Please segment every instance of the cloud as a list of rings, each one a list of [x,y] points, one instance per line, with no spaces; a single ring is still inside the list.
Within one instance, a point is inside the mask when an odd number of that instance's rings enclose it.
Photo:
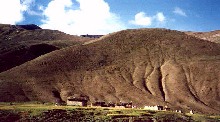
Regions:
[[[28,14],[34,16],[42,16],[43,6],[41,5],[37,5],[35,4],[35,0],[22,0],[23,2],[22,3],[23,7],[27,13]],[[35,6],[37,9],[34,9]]]
[[[110,8],[108,4],[103,0],[77,0],[73,4],[72,0],[52,0],[44,10],[43,12],[44,16],[44,19],[42,19],[43,24],[41,26],[42,28],[49,29],[53,29],[60,30],[67,33],[80,35],[81,34],[105,34],[123,29],[125,28],[120,20],[119,16],[111,12],[110,13]]]
[[[27,11],[28,9],[29,11],[30,6],[34,4],[35,2],[35,0],[20,0],[23,8],[23,10]]]
[[[40,11],[44,11],[45,8],[43,7],[45,6],[39,5],[38,6],[38,10]]]
[[[149,26],[152,24],[152,17],[148,16],[145,16],[147,15],[143,12],[140,12],[135,15],[135,19],[130,21],[130,23],[134,24],[134,25]]]
[[[24,8],[20,2],[20,0],[3,0],[5,1],[0,1],[0,23],[5,24],[16,24],[14,23],[19,22],[23,20],[24,19],[22,13],[25,9]]]
[[[25,19],[23,15],[25,11],[27,11],[29,8],[31,4],[34,0],[3,0],[5,1],[0,1],[0,23],[5,24],[15,24],[24,20]]]
[[[163,13],[161,12],[160,12],[156,14],[156,17],[159,22],[164,22],[166,18],[165,17]]]
[[[142,12],[140,12],[136,14],[134,18],[135,19],[128,22],[135,25],[144,26],[150,26],[154,23],[157,22],[161,23],[165,22],[165,18],[166,19],[163,13],[162,12],[158,12],[156,15],[152,16],[147,16],[146,13]]]
[[[173,13],[183,16],[187,17],[185,16],[187,16],[185,12],[180,8],[179,7],[175,7]]]

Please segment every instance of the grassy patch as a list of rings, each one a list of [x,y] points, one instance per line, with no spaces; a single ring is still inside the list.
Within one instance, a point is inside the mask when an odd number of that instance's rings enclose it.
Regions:
[[[4,121],[108,121],[139,121],[141,122],[146,121],[150,121],[173,122],[181,122],[206,121],[217,122],[220,120],[220,116],[213,116],[196,114],[190,115],[192,114],[186,114],[173,112],[161,111],[149,111],[141,109],[122,109],[110,108],[92,107],[88,107],[66,106],[55,106],[52,104],[29,103],[16,103],[12,104],[8,103],[0,103],[0,119]]]
[[[203,122],[207,121],[210,122],[208,121],[213,122],[219,122],[220,120],[220,116],[212,116],[206,115],[196,114],[192,114],[194,115],[190,115],[192,119],[192,120],[197,121],[201,121],[201,122],[205,121]]]
[[[172,122],[190,122],[191,120],[191,118],[190,117],[180,113],[172,112],[156,112],[158,113],[154,114],[153,118],[157,121],[165,122],[169,122],[167,121]]]

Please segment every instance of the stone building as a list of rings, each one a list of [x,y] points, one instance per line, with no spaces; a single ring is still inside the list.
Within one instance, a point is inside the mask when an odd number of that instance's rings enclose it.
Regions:
[[[103,101],[97,101],[93,103],[92,102],[92,106],[103,107],[107,107],[107,104]]]
[[[127,103],[125,102],[123,102],[119,101],[121,102],[117,103],[115,107],[118,108],[132,108],[133,106],[132,105],[132,101]]]
[[[74,96],[69,96],[67,99],[67,105],[78,106],[87,106],[87,103],[89,99],[87,96],[85,96],[79,95],[81,96],[77,95],[72,95]]]

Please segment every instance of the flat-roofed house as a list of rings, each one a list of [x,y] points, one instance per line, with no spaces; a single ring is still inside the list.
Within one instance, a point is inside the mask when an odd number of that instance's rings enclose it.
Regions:
[[[163,110],[163,106],[155,105],[157,106],[145,106],[144,109],[149,110]]]
[[[92,104],[92,106],[105,107],[107,107],[107,104],[103,101],[96,101],[96,102]]]
[[[74,96],[69,96],[67,99],[67,105],[78,106],[87,106],[87,103],[89,99],[87,96],[85,96],[79,95],[81,96],[77,95],[72,95]]]
[[[132,108],[133,106],[132,105],[132,101],[127,103],[125,102],[121,102],[121,100],[119,104],[118,102],[115,107],[118,108]]]

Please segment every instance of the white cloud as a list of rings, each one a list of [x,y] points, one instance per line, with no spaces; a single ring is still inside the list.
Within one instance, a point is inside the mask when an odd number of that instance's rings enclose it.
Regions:
[[[129,21],[129,23],[136,25],[143,26],[151,26],[153,22],[154,23],[157,22],[162,23],[164,22],[166,18],[165,17],[163,13],[162,12],[158,12],[156,15],[152,16],[147,16],[144,12],[140,12],[136,14],[134,20]]]
[[[42,12],[40,12],[32,10],[28,10],[27,12],[29,15],[38,16],[42,16]]]
[[[29,11],[30,6],[34,4],[35,2],[35,0],[20,0],[23,8],[23,10],[27,11],[28,9]]]
[[[40,26],[43,28],[60,30],[67,33],[80,35],[81,34],[105,34],[123,29],[125,28],[121,22],[119,16],[111,12],[110,13],[110,8],[108,4],[103,0],[76,0],[77,3],[73,3],[72,0],[52,0],[44,10],[44,13],[45,19],[42,20],[43,24]],[[80,6],[76,7],[76,5],[78,2]]]
[[[185,12],[180,8],[179,7],[175,7],[174,11],[172,12],[179,15],[187,17],[185,16],[187,16]]]
[[[165,17],[163,13],[162,12],[158,12],[156,16],[157,20],[160,22],[164,22],[165,21]]]
[[[152,20],[153,18],[149,16],[145,16],[147,15],[143,12],[140,12],[135,15],[135,19],[130,21],[130,23],[134,24],[134,25],[149,26],[152,24]]]
[[[38,9],[39,11],[43,11],[45,9],[44,6],[40,5],[39,4]]]
[[[24,12],[28,10],[32,2],[34,2],[34,0],[5,0],[1,0],[0,3],[0,23],[5,24],[17,24],[15,23],[20,22],[24,20],[25,19],[23,15]]]
[[[20,2],[20,0],[1,0],[0,3],[0,23],[5,24],[16,24],[14,23],[19,22],[23,20],[24,19],[22,13],[24,10],[24,8]]]
[[[32,7],[36,6],[35,5],[35,0],[21,0],[22,2],[23,7],[25,10],[29,15],[38,16],[42,16],[42,11],[41,9],[43,8],[40,8],[44,6],[38,6],[38,9],[36,10],[32,10]],[[39,12],[40,10],[41,12]]]

